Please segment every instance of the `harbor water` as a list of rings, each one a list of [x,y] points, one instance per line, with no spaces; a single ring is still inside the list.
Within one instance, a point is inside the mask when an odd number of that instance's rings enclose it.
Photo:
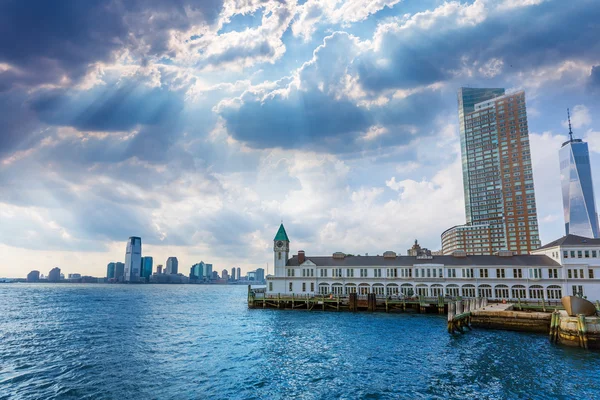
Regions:
[[[437,315],[365,313],[247,309],[245,286],[157,285],[3,284],[0,289],[0,399],[292,399],[386,399],[495,399],[600,398],[600,355],[596,352],[551,345],[546,335],[476,329],[463,335],[448,335],[445,317]]]

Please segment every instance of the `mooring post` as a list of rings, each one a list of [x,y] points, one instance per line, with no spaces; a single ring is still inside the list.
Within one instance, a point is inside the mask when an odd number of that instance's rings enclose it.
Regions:
[[[580,344],[582,348],[587,349],[588,349],[588,344],[587,331],[585,315],[583,314],[578,314],[579,328]]]
[[[455,304],[454,302],[450,302],[448,306],[448,332],[452,334],[453,332],[454,334],[454,322],[455,308]]]

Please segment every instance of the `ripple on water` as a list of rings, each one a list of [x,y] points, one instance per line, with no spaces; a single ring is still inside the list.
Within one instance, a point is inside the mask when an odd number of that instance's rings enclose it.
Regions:
[[[244,287],[205,286],[49,285],[13,284],[0,286],[0,399],[177,399],[186,398],[259,399],[398,398],[417,399],[554,398],[558,397],[600,398],[600,384],[596,378],[600,363],[596,353],[548,345],[545,335],[475,330],[464,335],[451,336],[446,333],[444,318],[431,315],[363,314],[269,310],[247,310]]]

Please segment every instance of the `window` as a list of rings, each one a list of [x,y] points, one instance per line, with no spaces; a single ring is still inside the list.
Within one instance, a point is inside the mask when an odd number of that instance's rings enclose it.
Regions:
[[[589,269],[588,271],[589,275],[589,279],[594,279],[594,271],[593,269]]]
[[[381,268],[378,268],[374,270],[374,276],[376,277],[380,277],[382,276],[382,272]]]
[[[290,277],[294,277],[295,275],[295,270],[293,269],[287,269],[287,276]]]
[[[575,296],[582,296],[583,298],[583,286],[579,285],[573,285],[572,288],[574,297]]]
[[[311,282],[311,292],[314,292],[315,288],[315,283],[313,282]]]
[[[558,269],[549,269],[549,278],[553,279],[551,278],[557,279],[558,277]]]
[[[291,282],[289,282],[289,291],[292,292],[293,290],[293,283]]]
[[[452,268],[453,269],[448,269],[448,277],[451,278],[456,278],[456,269]]]
[[[572,270],[570,269],[568,269],[568,279],[571,279],[572,277]]]
[[[489,277],[488,270],[487,268],[483,268],[485,269],[480,269],[480,278],[487,278]]]
[[[278,259],[281,260],[281,257],[282,255],[279,251],[278,255]]]
[[[505,269],[501,268],[497,269],[496,270],[497,274],[497,278],[505,278]],[[508,297],[508,295],[504,296],[502,297]]]
[[[360,277],[367,277],[367,269],[360,269]]]
[[[349,277],[354,277],[354,269],[347,269],[346,276]]]
[[[582,258],[582,252],[583,251],[579,250],[577,252],[577,258]]]
[[[269,291],[273,291],[273,282],[269,282]]]
[[[568,258],[568,251],[563,251],[563,256],[564,258]]]
[[[522,273],[522,269],[515,269],[513,270],[514,278],[521,278],[523,277]]]
[[[575,258],[575,251],[570,251],[570,256],[571,258]]]
[[[302,292],[306,292],[306,284],[304,281],[302,284]]]
[[[415,270],[415,277],[418,278],[419,276],[419,270],[417,267]]]
[[[597,257],[597,252],[596,250],[592,250],[592,257],[595,258]]]
[[[584,252],[584,256],[585,258],[589,258],[589,250],[585,250]]]
[[[532,268],[530,269],[529,270],[529,278],[532,279],[541,279],[542,277],[541,268]]]
[[[340,268],[335,268],[331,271],[333,271],[333,275],[331,276],[336,277],[342,277],[342,269]]]
[[[327,275],[327,269],[321,269],[320,272],[320,276],[323,277],[327,277],[328,273]]]

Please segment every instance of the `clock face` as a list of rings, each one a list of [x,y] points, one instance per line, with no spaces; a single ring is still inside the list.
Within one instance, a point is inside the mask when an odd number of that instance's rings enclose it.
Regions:
[[[276,244],[277,247],[279,248],[283,247],[283,243],[282,241],[278,241]]]

